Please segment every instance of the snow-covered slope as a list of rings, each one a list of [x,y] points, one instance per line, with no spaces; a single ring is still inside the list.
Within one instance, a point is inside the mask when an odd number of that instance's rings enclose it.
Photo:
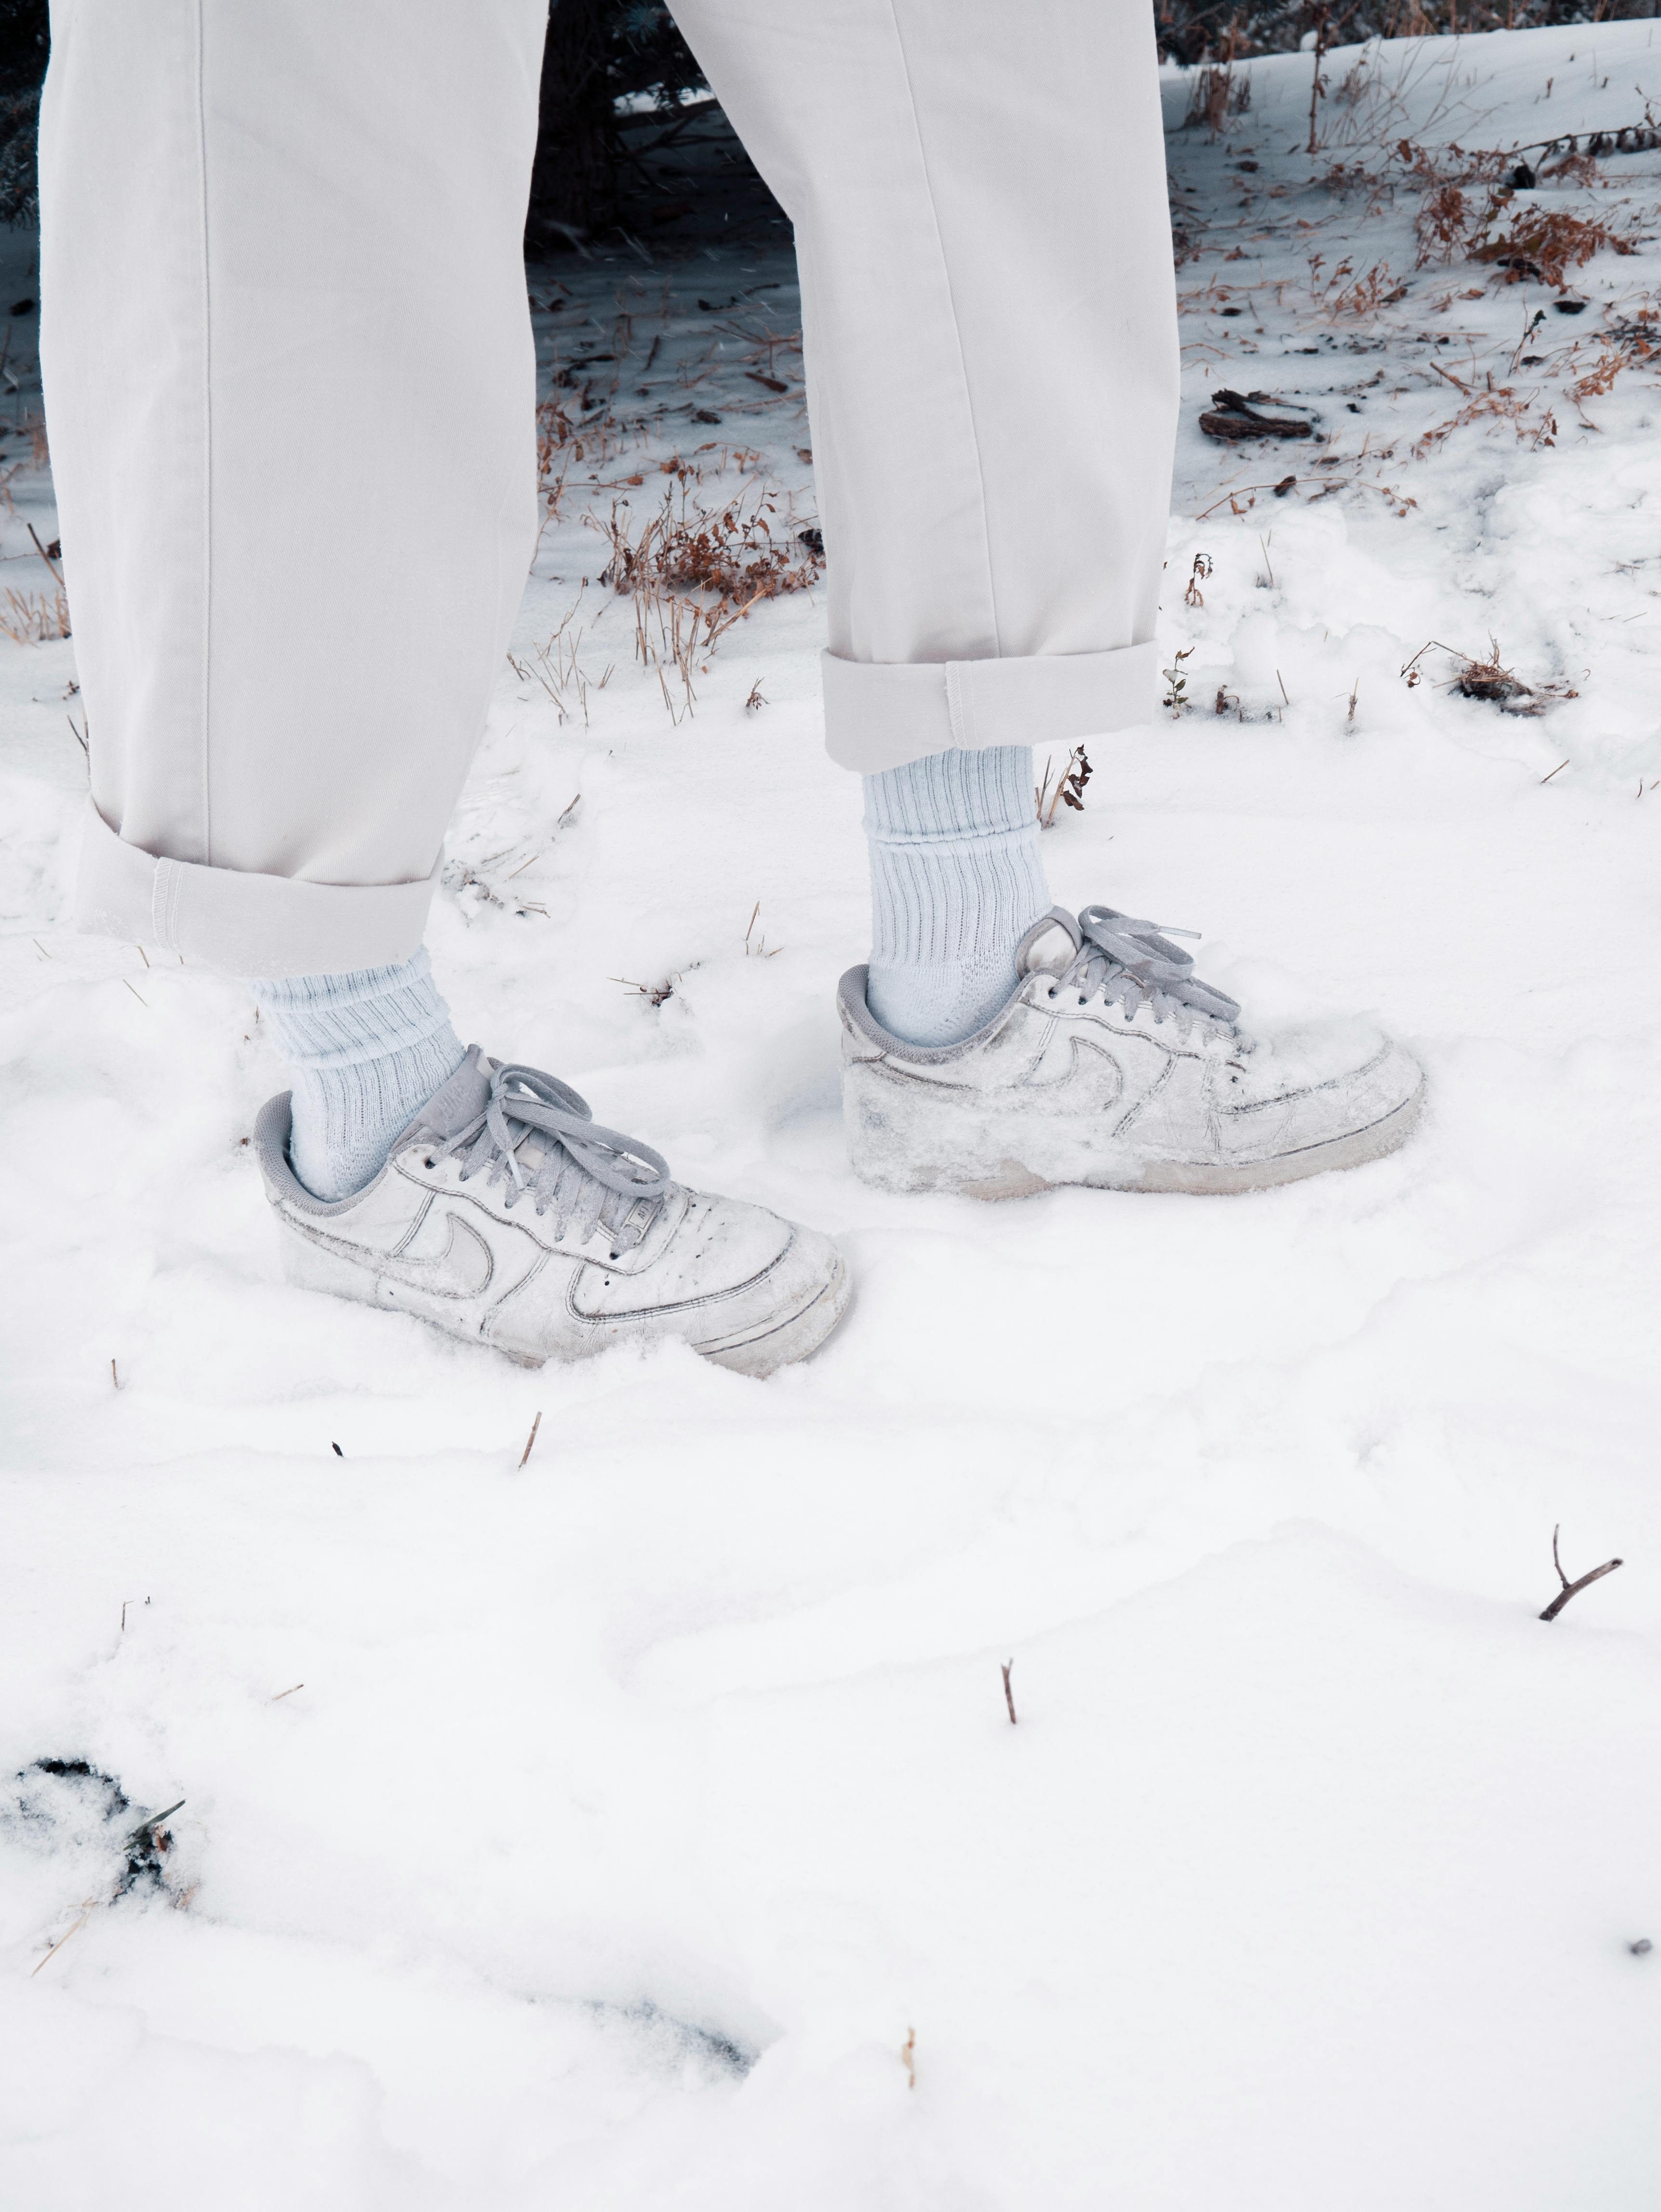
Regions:
[[[604,401],[545,537],[430,939],[464,1034],[558,1072],[691,1179],[755,1195],[840,1233],[859,1280],[850,1321],[812,1364],[757,1386],[673,1355],[526,1375],[392,1317],[307,1299],[281,1285],[245,1136],[279,1073],[237,988],[143,950],[75,940],[61,921],[83,782],[70,643],[1,646],[4,1595],[0,1650],[0,2203],[28,2209],[616,2212],[1649,2212],[1661,2161],[1661,1534],[1653,1340],[1661,1201],[1655,377],[1634,339],[1656,298],[1661,152],[1624,155],[1518,198],[1631,234],[1569,273],[1570,295],[1459,257],[1417,266],[1419,191],[1388,146],[1498,148],[1641,120],[1655,60],[1644,22],[1332,56],[1319,159],[1305,155],[1310,58],[1261,61],[1225,136],[1179,128],[1193,84],[1169,80],[1189,370],[1165,619],[1193,709],[1093,747],[1089,803],[1044,839],[1055,890],[1204,930],[1202,972],[1258,1008],[1372,1008],[1426,1056],[1434,1105],[1409,1150],[1355,1175],[1229,1201],[1063,1194],[1007,1206],[879,1197],[850,1179],[838,1141],[833,981],[866,945],[857,787],[819,752],[811,593],[757,607],[695,672],[695,711],[632,659],[633,611],[599,586],[600,519],[673,453],[706,471],[697,496],[770,482],[792,533],[813,514],[788,255],[763,244],[678,261],[654,244],[535,283],[546,369]],[[1197,428],[1215,388],[1266,392],[1316,421],[1310,440],[1229,447]],[[26,467],[0,544],[19,592],[51,588],[23,524],[52,536],[49,484]],[[181,1797],[171,1852],[113,1903],[127,1829]],[[534,656],[566,616],[591,688],[563,722]],[[1491,639],[1534,716],[1449,688]],[[1568,1573],[1626,1559],[1544,1626],[1556,1522]]]

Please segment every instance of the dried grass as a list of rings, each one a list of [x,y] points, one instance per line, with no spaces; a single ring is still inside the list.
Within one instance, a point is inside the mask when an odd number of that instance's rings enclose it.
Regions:
[[[19,643],[33,643],[67,638],[71,635],[69,605],[62,588],[50,594],[20,592],[9,586],[5,590],[3,606],[0,606],[0,632]]]
[[[1482,235],[1469,247],[1471,259],[1493,264],[1506,271],[1506,282],[1539,281],[1561,292],[1567,289],[1568,271],[1583,266],[1603,248],[1625,256],[1636,252],[1635,242],[1603,221],[1587,220],[1564,211],[1531,209],[1517,212],[1508,230]]]
[[[615,671],[610,663],[597,680],[581,666],[578,653],[583,631],[571,629],[577,610],[574,605],[548,639],[532,648],[529,659],[519,659],[508,654],[509,665],[522,681],[537,683],[555,704],[561,726],[580,714],[586,727],[588,723],[588,693],[603,690]]]
[[[1250,105],[1250,83],[1249,72],[1235,77],[1231,56],[1219,64],[1202,67],[1196,79],[1184,121],[1184,128],[1205,128],[1218,137],[1226,129],[1230,118],[1249,112]]]
[[[1317,254],[1309,258],[1311,299],[1329,319],[1365,319],[1375,314],[1383,307],[1397,303],[1407,295],[1408,284],[1396,278],[1387,262],[1378,263],[1358,277],[1348,258],[1343,258],[1329,274],[1323,277],[1323,257]]]
[[[723,634],[762,600],[810,588],[819,578],[820,559],[779,513],[777,495],[761,489],[742,493],[711,509],[694,496],[689,471],[678,468],[658,509],[637,523],[628,501],[613,501],[608,518],[583,517],[606,541],[611,551],[600,580],[635,601],[636,657],[642,666],[657,670],[671,718],[678,721],[695,704],[693,674],[705,672],[706,659]],[[678,678],[682,704],[678,708],[667,680],[670,668]]]

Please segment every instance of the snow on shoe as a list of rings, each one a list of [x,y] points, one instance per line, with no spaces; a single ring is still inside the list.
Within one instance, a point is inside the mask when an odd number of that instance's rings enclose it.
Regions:
[[[864,969],[851,969],[840,984],[845,1115],[853,1165],[865,1180],[889,1190],[951,1190],[983,1198],[1019,1196],[1058,1184],[1200,1193],[1251,1190],[1374,1159],[1402,1144],[1420,1113],[1424,1077],[1411,1055],[1364,1021],[1324,1021],[1256,1042],[1238,1027],[1238,1005],[1194,977],[1192,959],[1152,924],[1094,905],[1074,917],[1058,907],[1026,933],[1017,955],[1022,981],[1003,1008],[974,1036],[949,1048],[914,1048],[883,1030],[866,1005]]]
[[[289,1166],[289,1094],[271,1099],[258,1118],[255,1143],[269,1197],[279,1218],[287,1276],[296,1285],[412,1314],[459,1338],[490,1345],[523,1364],[575,1360],[618,1345],[679,1340],[715,1363],[758,1377],[811,1353],[835,1328],[849,1298],[845,1267],[832,1241],[753,1205],[683,1188],[650,1148],[593,1123],[587,1103],[558,1080],[528,1067],[493,1063],[475,1048],[396,1143],[386,1167],[359,1194],[330,1203],[312,1197]]]

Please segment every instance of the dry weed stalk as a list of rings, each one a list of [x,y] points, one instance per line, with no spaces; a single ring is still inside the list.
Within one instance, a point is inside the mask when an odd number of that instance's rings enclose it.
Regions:
[[[691,494],[688,471],[676,465],[660,507],[636,528],[627,501],[613,501],[608,520],[586,515],[583,520],[605,539],[611,552],[600,580],[635,601],[636,657],[643,667],[656,670],[672,720],[678,721],[695,705],[694,673],[707,672],[707,657],[722,635],[761,600],[811,587],[819,574],[819,559],[810,545],[800,558],[794,555],[802,540],[783,527],[776,534],[777,496],[766,489],[739,494],[716,509],[707,508]],[[671,668],[679,679],[682,704],[678,708],[668,681]]]
[[[1512,422],[1519,442],[1526,442],[1532,450],[1554,447],[1558,427],[1554,412],[1548,410],[1536,420],[1531,420],[1534,404],[1533,397],[1520,397],[1507,385],[1473,394],[1454,416],[1421,434],[1411,451],[1421,459],[1458,430],[1477,421],[1503,421]]]
[[[659,1008],[673,996],[675,984],[681,979],[678,974],[666,978],[655,984],[648,984],[622,977],[608,978],[643,997],[653,1009]]]
[[[0,608],[0,632],[21,644],[69,637],[71,634],[68,601],[61,588],[50,595],[18,592],[14,587],[6,587],[3,608]]]
[[[1564,211],[1532,209],[1516,212],[1509,230],[1478,237],[1469,249],[1471,259],[1493,264],[1506,271],[1506,282],[1542,282],[1560,292],[1567,290],[1568,271],[1583,266],[1602,248],[1628,256],[1637,252],[1635,242],[1603,221],[1589,221]],[[1497,195],[1490,224],[1510,194]]]
[[[769,958],[776,957],[784,948],[767,946],[764,933],[752,943],[752,936],[759,913],[760,900],[755,902],[742,944],[745,957]]]
[[[1184,128],[1205,127],[1215,137],[1223,134],[1230,118],[1250,112],[1251,93],[1249,72],[1236,79],[1232,71],[1232,33],[1229,51],[1220,64],[1202,68],[1196,79],[1184,121]]]
[[[547,641],[533,647],[528,662],[508,655],[509,665],[521,681],[538,683],[555,704],[561,726],[580,712],[586,728],[588,724],[588,696],[590,690],[603,690],[615,670],[610,663],[597,681],[581,667],[578,653],[582,630],[569,631],[578,608],[575,605]]]
[[[1406,297],[1408,284],[1396,278],[1387,261],[1376,264],[1358,277],[1348,256],[1323,279],[1323,257],[1317,253],[1309,258],[1311,295],[1314,303],[1330,320],[1349,318],[1360,320]]]
[[[1445,679],[1442,687],[1465,697],[1495,704],[1509,714],[1536,717],[1555,701],[1579,696],[1575,690],[1560,678],[1538,685],[1530,685],[1502,664],[1497,639],[1491,635],[1488,657],[1474,656],[1435,640],[1429,640],[1398,672],[1411,689],[1423,680],[1419,664],[1425,653],[1433,649],[1447,653],[1455,665],[1453,675]]]
[[[1329,0],[1306,0],[1305,13],[1314,35],[1312,50],[1313,65],[1306,151],[1312,156],[1319,151],[1318,114],[1320,102],[1326,97],[1327,82],[1323,66],[1327,52],[1335,41],[1334,12]]]
[[[1057,804],[1065,804],[1074,811],[1084,811],[1084,793],[1093,771],[1082,744],[1073,748],[1062,769],[1052,784],[1053,757],[1046,760],[1043,780],[1034,793],[1037,817],[1042,829],[1053,827]]]

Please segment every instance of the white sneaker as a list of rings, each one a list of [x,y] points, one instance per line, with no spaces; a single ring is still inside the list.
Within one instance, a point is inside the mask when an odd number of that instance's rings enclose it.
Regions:
[[[976,1034],[952,1048],[914,1048],[885,1031],[867,1006],[863,967],[843,976],[838,996],[843,1030],[843,1104],[853,1165],[864,1180],[888,1190],[948,1190],[988,1199],[1019,1196],[1061,1184],[1205,1194],[1255,1189],[1378,1158],[1403,1143],[1421,1109],[1424,1074],[1409,1054],[1365,1022],[1321,1022],[1256,1042],[1237,1027],[1238,1004],[1194,978],[1192,960],[1151,925],[1097,905],[1074,917],[1058,908],[1028,932],[1017,951],[1021,982],[1001,1010]]]
[[[362,1192],[332,1204],[313,1198],[289,1167],[289,1093],[270,1100],[256,1122],[254,1146],[279,1224],[287,1276],[294,1284],[414,1315],[461,1339],[490,1345],[524,1364],[576,1359],[620,1344],[680,1340],[715,1364],[758,1377],[812,1353],[834,1329],[849,1300],[847,1270],[833,1242],[751,1204],[688,1190],[672,1181],[665,1161],[648,1147],[593,1123],[587,1103],[559,1081],[526,1066],[496,1065],[474,1048],[395,1145],[386,1167]]]

